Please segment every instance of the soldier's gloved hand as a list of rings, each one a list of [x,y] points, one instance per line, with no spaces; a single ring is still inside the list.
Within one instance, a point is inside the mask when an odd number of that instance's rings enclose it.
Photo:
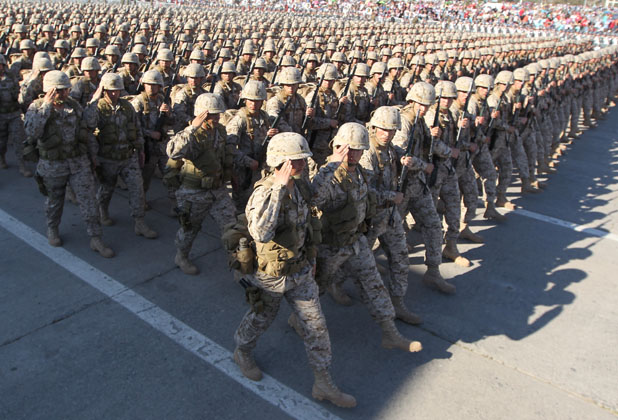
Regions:
[[[436,126],[431,128],[430,131],[432,137],[440,137],[441,135],[441,131],[440,127]]]
[[[165,103],[164,103],[160,106],[159,111],[164,113],[169,114],[171,110],[169,106]]]

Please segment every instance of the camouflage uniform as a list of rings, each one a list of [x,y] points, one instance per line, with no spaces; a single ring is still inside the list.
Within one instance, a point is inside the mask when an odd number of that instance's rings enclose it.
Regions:
[[[495,204],[496,196],[496,185],[498,176],[489,149],[489,145],[484,142],[487,135],[487,128],[491,119],[488,107],[486,101],[483,101],[476,92],[470,99],[469,108],[470,113],[479,117],[484,117],[485,121],[483,125],[475,129],[474,137],[473,141],[477,144],[478,150],[471,158],[474,170],[479,174],[483,183],[483,189],[485,193],[485,202]]]
[[[99,81],[97,79],[96,84],[86,76],[80,76],[82,77],[73,78],[71,81],[72,87],[70,92],[70,96],[78,102],[84,108],[88,105],[97,89]]]
[[[419,117],[414,133],[412,152],[414,167],[408,169],[403,201],[398,207],[400,215],[404,218],[410,211],[415,221],[420,226],[425,246],[425,265],[438,267],[442,260],[441,251],[443,236],[442,227],[432,197],[427,188],[428,177],[424,173],[427,166],[427,159],[431,137],[428,127],[423,119]],[[410,133],[415,117],[412,106],[407,106],[401,112],[401,128],[396,134],[392,141],[399,158],[403,157],[408,146]],[[448,152],[444,144],[438,141],[434,146],[434,153],[448,154]]]
[[[98,195],[100,207],[107,212],[119,175],[128,187],[131,216],[135,219],[140,219],[144,217],[145,211],[144,185],[138,161],[138,154],[144,151],[144,140],[139,129],[139,123],[134,109],[126,99],[120,98],[116,106],[111,105],[104,97],[88,105],[84,113],[88,127],[92,131],[97,130],[97,157],[100,168],[98,175],[100,183]]]
[[[313,155],[313,160],[319,165],[323,165],[330,154],[331,150],[329,143],[335,131],[330,124],[332,120],[337,120],[336,113],[339,101],[335,93],[332,89],[318,88],[318,97],[315,108],[315,115],[309,120],[311,125],[309,138],[308,139]],[[306,97],[305,100],[306,104],[311,104],[316,91],[314,88]]]
[[[343,110],[342,116],[340,118],[341,123],[350,122],[356,122],[362,124],[364,124],[369,121],[370,115],[369,116],[371,99],[367,90],[362,86],[358,86],[353,82],[351,82],[347,97],[351,100],[342,106]]]
[[[451,154],[451,148],[455,146],[456,128],[457,122],[449,110],[439,113],[439,125],[442,130],[442,135],[440,139],[436,139],[436,143],[441,145],[438,148],[434,143],[434,157],[439,157],[434,162],[438,172],[435,184],[430,187],[431,193],[436,206],[439,198],[442,200],[445,206],[445,219],[447,226],[447,230],[445,234],[446,240],[455,240],[459,237],[460,226],[461,206],[460,202],[461,198],[458,184],[457,171],[452,167]],[[424,115],[426,125],[433,124],[435,112],[439,112],[435,106]]]
[[[236,207],[240,212],[244,209],[251,194],[255,183],[260,177],[260,169],[263,169],[265,165],[265,151],[262,144],[266,137],[270,126],[270,120],[265,111],[259,110],[257,115],[253,116],[249,115],[247,108],[243,106],[226,126],[227,136],[227,143],[234,149],[234,160],[233,197]],[[259,165],[258,170],[252,171],[249,166],[253,160],[258,161]]]
[[[242,90],[242,87],[237,83],[233,81],[227,82],[220,80],[216,83],[213,94],[214,93],[222,97],[224,100],[225,105],[227,109],[236,109],[238,108],[237,104]]]
[[[25,116],[25,132],[28,146],[38,148],[40,157],[37,167],[37,176],[41,177],[47,193],[45,207],[48,228],[57,229],[61,221],[66,189],[69,184],[75,193],[82,217],[86,224],[88,236],[101,236],[101,226],[99,221],[95,188],[95,182],[87,152],[91,153],[93,149],[88,131],[82,116],[82,109],[77,102],[68,98],[61,109],[54,108],[52,104],[45,103],[43,99],[38,99],[31,104]]]
[[[510,103],[507,102],[505,92],[500,108],[500,117],[494,120],[492,140],[494,147],[490,149],[492,160],[496,165],[498,169],[498,182],[496,190],[497,194],[505,196],[509,185],[510,185],[513,167],[512,164],[510,148],[507,146],[506,139],[508,135],[507,130],[509,126],[506,118],[510,118]],[[494,111],[497,107],[500,99],[500,94],[495,90],[488,96],[487,103],[490,109]]]
[[[174,94],[172,96],[172,104],[171,106],[174,117],[175,124],[174,125],[174,132],[176,133],[184,129],[188,125],[190,124],[193,119],[195,101],[199,95],[205,92],[201,86],[196,86],[194,89],[187,84],[185,85],[176,85]]]
[[[323,214],[322,242],[318,250],[316,279],[321,288],[327,289],[336,280],[335,275],[339,269],[351,276],[359,289],[372,317],[376,322],[381,323],[385,321],[394,320],[395,314],[389,295],[378,271],[372,251],[368,244],[367,237],[360,231],[366,229],[366,217],[370,208],[369,198],[370,188],[360,166],[352,173],[340,166],[336,170],[334,165],[330,164],[323,169],[335,172],[331,182],[317,180],[326,184],[324,193],[318,196],[313,203]],[[338,213],[352,207],[356,217],[349,223],[350,229],[337,233],[327,227],[332,225],[332,219]]]
[[[249,277],[250,281],[267,295],[262,312],[256,313],[252,308],[246,313],[237,330],[234,337],[236,344],[240,349],[248,352],[255,348],[257,340],[271,324],[275,318],[283,297],[287,300],[300,324],[310,366],[318,371],[328,368],[331,363],[331,346],[325,319],[321,309],[317,285],[313,277],[312,268],[313,260],[308,257],[299,271],[291,275],[273,276],[258,268],[257,272]],[[257,243],[267,243],[273,239],[282,226],[296,226],[299,234],[293,248],[298,249],[305,255],[306,230],[310,228],[309,218],[311,213],[308,203],[295,182],[294,192],[290,194],[285,186],[275,184],[258,186],[250,197],[246,210],[249,232]],[[311,194],[312,198],[322,196],[324,188],[333,176],[333,168],[327,167],[322,169],[314,179]]]
[[[17,81],[11,76],[5,73],[0,79],[0,155],[3,159],[7,150],[7,144],[9,140],[13,144],[18,161],[23,162],[22,156],[24,133],[24,125],[21,116],[21,112],[17,102],[20,91]]]
[[[143,187],[145,192],[148,191],[154,173],[157,166],[164,168],[167,158],[165,150],[167,136],[165,126],[170,125],[173,117],[163,114],[163,123],[160,129],[161,136],[159,140],[153,139],[151,132],[155,130],[159,115],[159,109],[164,101],[164,97],[160,92],[154,99],[143,92],[132,99],[131,104],[136,111],[144,143],[145,162],[142,169]]]
[[[377,193],[377,210],[367,233],[367,240],[371,250],[377,238],[387,257],[390,276],[388,288],[391,297],[403,297],[406,293],[408,285],[408,254],[406,242],[406,237],[401,217],[392,200],[395,198],[397,186],[397,167],[398,157],[394,147],[390,145],[386,147],[378,146],[370,130],[370,149],[365,151],[359,163],[365,171],[371,188]],[[390,223],[391,214],[394,222]]]
[[[226,144],[226,136],[225,129],[220,123],[207,129],[190,125],[170,139],[167,145],[167,153],[170,159],[183,162],[180,171],[181,186],[176,192],[176,197],[180,211],[181,225],[176,235],[175,245],[183,255],[188,255],[194,241],[202,227],[203,220],[209,212],[220,228],[229,223],[235,221],[236,209],[225,187],[225,183],[230,177],[232,161],[232,154],[230,149]]]
[[[137,95],[137,89],[139,85],[139,82],[142,76],[142,73],[138,71],[135,76],[131,75],[128,69],[124,68],[118,72],[122,78],[123,82],[124,90],[121,96],[133,95]]]
[[[19,90],[19,94],[18,101],[23,111],[25,112],[33,101],[39,97],[39,95],[43,94],[43,89],[42,76],[38,76],[35,78],[31,78],[28,80],[23,82]]]
[[[302,122],[306,113],[307,107],[305,100],[300,94],[296,93],[286,111],[282,116],[277,127],[280,132],[292,132],[301,133]],[[288,99],[288,97],[282,89],[281,91],[267,101],[266,106],[266,111],[270,117],[274,118],[281,113]]]

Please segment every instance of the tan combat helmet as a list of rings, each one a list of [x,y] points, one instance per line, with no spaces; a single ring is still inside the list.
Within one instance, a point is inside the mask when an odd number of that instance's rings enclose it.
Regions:
[[[454,82],[446,81],[447,80],[442,80],[437,83],[435,88],[437,92],[441,92],[442,98],[453,98],[453,99],[457,97],[457,90]]]
[[[416,82],[411,88],[406,96],[406,101],[408,102],[412,101],[424,105],[431,106],[435,102],[436,98],[436,93],[435,89],[431,84],[424,82]]]
[[[349,122],[342,125],[338,130],[336,135],[331,142],[332,147],[343,145],[349,145],[350,149],[363,150],[369,149],[369,134],[367,129],[361,124],[353,122]]]
[[[273,136],[268,145],[267,151],[266,164],[272,168],[276,168],[288,160],[305,159],[312,156],[312,153],[305,138],[300,134],[292,132],[283,132]]]
[[[370,126],[374,127],[378,127],[385,130],[399,130],[401,127],[401,119],[399,109],[395,107],[389,106],[382,106],[375,111],[369,123]]]
[[[160,72],[156,70],[152,69],[147,71],[142,75],[141,82],[143,84],[149,84],[163,86],[164,83],[163,78]]]
[[[122,77],[116,73],[105,73],[101,79],[101,85],[104,90],[124,90],[124,85]]]
[[[69,77],[63,72],[57,70],[53,70],[46,73],[43,79],[43,92],[46,93],[54,89],[70,89],[71,85]]]
[[[199,95],[195,102],[194,111],[194,116],[199,116],[202,112],[206,111],[210,114],[217,114],[225,112],[226,108],[225,107],[224,102],[220,95],[212,93],[204,93]]]
[[[245,85],[242,90],[241,95],[241,99],[247,99],[256,101],[259,100],[266,100],[267,96],[266,89],[263,83],[259,81],[255,80],[249,80]]]

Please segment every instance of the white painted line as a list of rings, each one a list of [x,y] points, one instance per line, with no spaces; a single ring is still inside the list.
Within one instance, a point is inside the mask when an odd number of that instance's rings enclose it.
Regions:
[[[618,242],[618,235],[591,227],[587,225],[580,225],[549,216],[518,208],[518,209],[510,211],[520,215],[541,221],[547,222],[555,225],[570,229],[577,232],[580,232],[606,239]]]
[[[64,249],[51,247],[45,237],[0,209],[0,226],[14,235],[65,269],[119,304],[158,331],[235,381],[295,419],[303,420],[326,419],[338,420],[339,418],[322,407],[266,374],[260,382],[250,381],[243,376],[234,362],[232,353],[185,324],[140,295]]]

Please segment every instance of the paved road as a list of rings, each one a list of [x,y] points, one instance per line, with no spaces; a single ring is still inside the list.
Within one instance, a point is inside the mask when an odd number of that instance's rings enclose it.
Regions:
[[[113,198],[111,212],[118,225],[104,229],[104,238],[119,255],[108,261],[92,253],[76,206],[67,205],[60,232],[66,246],[57,250],[46,245],[42,200],[32,180],[19,177],[9,151],[10,169],[0,174],[0,419],[235,419],[239,418],[448,419],[454,418],[505,419],[601,419],[618,417],[618,223],[618,112],[614,109],[609,118],[570,145],[545,193],[520,199],[512,187],[512,199],[526,211],[510,213],[508,222],[498,227],[479,219],[474,224],[486,238],[486,244],[461,246],[474,265],[466,270],[444,263],[442,272],[458,286],[457,296],[442,296],[420,285],[423,255],[420,245],[411,256],[410,288],[406,302],[426,319],[420,328],[401,325],[402,332],[424,343],[424,351],[413,355],[384,350],[379,345],[380,334],[351,284],[346,286],[357,302],[350,308],[337,307],[329,298],[322,299],[334,351],[333,375],[342,388],[356,396],[360,406],[350,411],[311,400],[311,378],[301,341],[285,323],[290,309],[285,304],[274,324],[260,342],[254,356],[269,376],[262,384],[243,380],[230,359],[233,332],[246,309],[241,288],[232,282],[213,220],[209,220],[193,251],[202,274],[197,277],[184,276],[173,264],[175,220],[168,218],[165,194],[158,184],[149,194],[153,207],[146,220],[162,234],[153,242],[133,235],[125,191]]]

